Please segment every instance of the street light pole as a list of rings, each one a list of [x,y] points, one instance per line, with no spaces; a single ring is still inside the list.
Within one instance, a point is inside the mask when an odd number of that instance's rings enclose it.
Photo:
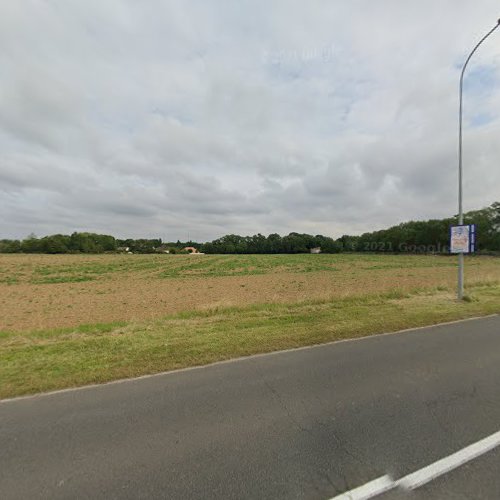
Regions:
[[[459,225],[463,225],[464,221],[463,216],[463,177],[462,154],[462,129],[463,107],[463,81],[466,68],[471,58],[479,47],[500,25],[500,18],[496,24],[475,46],[468,56],[464,64],[461,72],[459,90],[459,165],[458,180],[459,182],[458,191]],[[464,282],[464,254],[461,252],[458,257],[458,290],[457,295],[459,300],[463,300]]]

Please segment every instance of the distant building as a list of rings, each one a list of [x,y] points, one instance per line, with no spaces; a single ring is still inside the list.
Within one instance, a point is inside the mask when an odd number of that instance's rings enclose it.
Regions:
[[[204,254],[200,252],[194,247],[184,247],[186,248],[182,249],[190,254],[195,254],[202,255]]]
[[[311,248],[310,251],[311,254],[320,254],[321,252],[321,247],[314,247],[316,248]]]

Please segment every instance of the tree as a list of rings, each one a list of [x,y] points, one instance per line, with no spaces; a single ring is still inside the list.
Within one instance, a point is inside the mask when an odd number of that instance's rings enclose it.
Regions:
[[[3,239],[5,240],[0,240],[0,253],[19,253],[21,250],[21,242],[18,240],[13,240]]]
[[[40,243],[40,241],[34,234],[30,234],[28,237],[21,242],[21,251],[24,253],[35,253],[40,252],[42,251]]]
[[[41,239],[40,242],[41,251],[45,253],[53,254],[66,253],[69,251],[70,237],[64,235],[58,234],[56,235],[48,236]]]

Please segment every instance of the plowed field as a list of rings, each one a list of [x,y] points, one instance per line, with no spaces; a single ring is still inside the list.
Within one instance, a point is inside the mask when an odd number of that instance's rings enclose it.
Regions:
[[[0,255],[0,330],[9,331],[31,330],[120,321],[149,320],[177,312],[261,303],[287,303],[315,299],[325,299],[370,293],[380,293],[395,289],[401,291],[430,288],[453,288],[456,277],[456,258],[444,256],[423,256],[355,254],[323,255],[199,255],[103,255],[95,256],[73,255]],[[466,282],[471,283],[500,281],[500,259],[483,257],[466,258]]]

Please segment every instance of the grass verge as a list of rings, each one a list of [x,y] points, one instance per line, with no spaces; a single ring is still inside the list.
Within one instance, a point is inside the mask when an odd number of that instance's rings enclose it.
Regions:
[[[500,283],[480,283],[467,291],[468,301],[459,303],[453,298],[451,291],[442,288],[431,290],[416,290],[409,294],[395,291],[384,294],[285,304],[264,304],[233,308],[219,308],[203,311],[187,312],[148,322],[87,325],[76,328],[25,332],[0,332],[0,398],[4,398],[118,379],[214,362],[236,357],[368,335],[500,312]]]

